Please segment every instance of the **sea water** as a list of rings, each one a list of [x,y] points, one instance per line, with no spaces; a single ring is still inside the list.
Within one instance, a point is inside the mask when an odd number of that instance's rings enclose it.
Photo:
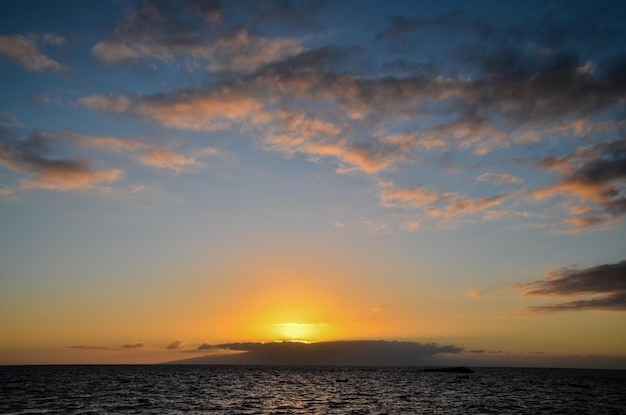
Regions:
[[[414,368],[380,367],[279,367],[257,366],[10,366],[0,367],[0,414],[626,414],[626,371],[557,369],[475,368],[472,374],[430,373]]]

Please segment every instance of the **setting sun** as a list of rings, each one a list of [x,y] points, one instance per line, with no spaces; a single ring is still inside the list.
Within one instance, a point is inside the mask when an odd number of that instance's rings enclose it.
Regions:
[[[290,322],[288,323],[280,323],[275,325],[279,334],[280,340],[297,341],[304,341],[308,342],[318,340],[321,330],[327,327],[327,323],[300,323]]]

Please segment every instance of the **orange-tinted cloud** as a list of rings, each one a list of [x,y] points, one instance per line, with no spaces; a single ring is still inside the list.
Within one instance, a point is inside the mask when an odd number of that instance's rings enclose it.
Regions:
[[[470,289],[468,293],[468,295],[472,298],[479,298],[483,296],[484,294],[483,292],[475,289]]]
[[[574,197],[583,202],[592,202],[605,213],[599,214],[588,208],[584,212],[580,210],[572,214],[588,214],[584,216],[576,216],[565,219],[563,223],[571,227],[570,231],[578,231],[600,225],[618,222],[618,218],[626,213],[626,196],[624,192],[624,185],[626,181],[626,139],[622,138],[617,140],[597,143],[580,149],[570,155],[558,157],[547,157],[541,160],[538,164],[540,168],[558,172],[559,176],[557,182],[534,191],[533,195],[539,200],[552,197],[559,194]]]
[[[511,194],[501,194],[487,198],[473,199],[467,198],[458,194],[425,187],[421,185],[411,188],[404,188],[392,182],[386,182],[380,181],[379,184],[381,200],[384,206],[391,207],[397,207],[421,210],[425,216],[438,217],[447,220],[460,215],[471,215],[499,205]]]
[[[179,173],[191,168],[198,167],[202,165],[199,161],[192,157],[188,157],[168,150],[152,146],[141,140],[132,138],[99,136],[66,131],[56,134],[60,134],[82,146],[96,147],[105,150],[116,153],[138,153],[137,160],[142,164],[152,167],[162,169],[169,169],[177,173]],[[210,153],[205,151],[204,154]]]
[[[60,159],[50,157],[50,145],[44,132],[35,132],[27,140],[12,140],[0,142],[0,165],[15,171],[25,173],[30,176],[23,179],[20,188],[25,189],[44,189],[65,191],[72,190],[91,190],[100,186],[113,183],[121,179],[124,172],[118,169],[97,169],[87,162],[82,160]]]

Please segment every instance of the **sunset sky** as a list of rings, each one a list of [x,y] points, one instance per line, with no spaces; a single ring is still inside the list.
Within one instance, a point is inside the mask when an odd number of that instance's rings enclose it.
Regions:
[[[626,367],[626,1],[269,1],[0,1],[0,364],[63,363],[152,363],[243,351],[273,341],[329,342],[365,340],[412,342],[429,358],[476,364],[512,364]]]

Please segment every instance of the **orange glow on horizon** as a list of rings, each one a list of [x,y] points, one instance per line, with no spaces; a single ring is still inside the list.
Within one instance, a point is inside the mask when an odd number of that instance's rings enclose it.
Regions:
[[[281,323],[275,324],[276,329],[279,334],[279,340],[311,342],[319,340],[321,332],[328,326],[326,323],[300,323],[290,322],[288,323]]]

